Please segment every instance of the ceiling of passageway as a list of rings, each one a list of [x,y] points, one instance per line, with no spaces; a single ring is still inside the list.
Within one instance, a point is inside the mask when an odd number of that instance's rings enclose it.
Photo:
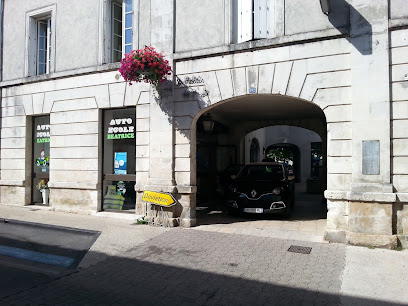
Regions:
[[[246,121],[261,121],[282,120],[305,119],[315,119],[326,120],[323,111],[316,105],[312,103],[289,97],[280,95],[263,95],[259,94],[236,98],[216,106],[204,114],[210,114],[213,119],[231,127]]]

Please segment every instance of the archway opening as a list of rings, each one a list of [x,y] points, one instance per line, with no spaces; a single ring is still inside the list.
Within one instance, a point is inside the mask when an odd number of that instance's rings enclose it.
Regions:
[[[245,214],[237,219],[231,218],[226,215],[226,201],[228,201],[228,189],[244,165],[248,163],[273,161],[279,163],[286,164],[288,171],[296,177],[295,189],[303,192],[302,198],[297,197],[296,202],[311,201],[313,205],[318,205],[322,213],[313,215],[307,214],[294,214],[286,220],[295,221],[302,220],[320,220],[326,218],[326,209],[323,193],[326,187],[326,142],[327,126],[324,113],[317,105],[297,98],[279,95],[263,95],[259,94],[242,96],[219,102],[204,109],[198,114],[194,123],[193,145],[196,144],[196,163],[192,165],[193,175],[195,170],[197,189],[197,224],[232,223],[256,219],[275,220],[282,220],[281,215],[251,214]],[[303,150],[296,144],[286,140],[270,142],[265,141],[270,138],[277,139],[284,129],[289,130],[301,138],[300,130],[315,134],[317,139],[305,139],[309,146],[309,150]],[[318,192],[314,194],[306,192],[307,180],[312,178],[312,169],[318,170],[321,178]],[[313,168],[312,154],[319,155],[318,168]],[[302,163],[307,163],[309,167],[308,174],[302,176]],[[314,145],[312,151],[312,143],[320,143],[320,149]],[[303,155],[309,158],[308,162],[304,162]],[[260,130],[269,131],[262,134]],[[268,136],[271,132],[273,136]]]
[[[268,146],[265,152],[265,157],[264,161],[272,161],[287,164],[290,169],[295,176],[295,181],[300,183],[300,170],[301,166],[300,161],[300,151],[297,145],[291,144],[274,144]]]
[[[259,142],[256,138],[253,138],[251,142],[250,151],[250,162],[258,162],[260,158],[259,159],[260,155]]]

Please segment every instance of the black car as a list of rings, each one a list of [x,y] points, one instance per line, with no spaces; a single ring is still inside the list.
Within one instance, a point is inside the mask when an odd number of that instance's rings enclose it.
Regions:
[[[221,173],[219,179],[221,194],[224,195],[224,196],[228,194],[228,187],[232,184],[233,180],[231,177],[236,177],[241,170],[244,166],[244,165],[237,164],[233,164],[229,166]]]
[[[227,208],[227,212],[232,213],[236,212],[274,214],[275,213],[288,217],[294,205],[294,176],[289,174],[289,170],[285,164],[269,162],[263,162],[261,163],[253,163],[245,165],[238,175],[230,186],[226,202]]]

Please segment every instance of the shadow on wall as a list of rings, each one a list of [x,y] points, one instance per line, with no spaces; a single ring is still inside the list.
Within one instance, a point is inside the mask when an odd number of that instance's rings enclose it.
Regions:
[[[345,0],[334,0],[330,1],[331,9],[328,15],[328,19],[334,27],[339,28],[339,24],[343,24],[338,19],[343,17],[336,13],[342,7],[349,7],[350,24],[348,41],[363,55],[368,55],[372,54],[372,27],[370,23],[362,16],[358,10],[357,10]]]
[[[210,105],[210,93],[206,87],[203,79],[199,76],[186,77],[183,82],[179,77],[175,76],[175,81],[167,81],[158,85],[155,95],[157,104],[167,117],[168,121],[175,129],[189,140],[191,140],[190,128],[196,113]],[[349,11],[350,26],[348,30],[348,41],[363,55],[368,55],[372,54],[372,26],[362,14],[345,0],[331,0],[331,10],[328,15],[329,22],[341,32],[344,33],[344,8],[347,7]],[[177,109],[177,116],[174,116],[175,108],[174,103],[182,102],[183,106]]]
[[[190,132],[191,124],[196,114],[203,109],[210,105],[209,96],[209,92],[205,85],[203,87],[204,81],[199,77],[187,77],[184,82],[176,76],[176,82],[174,82],[169,80],[160,84],[156,89],[154,96],[158,106],[167,117],[168,122],[174,126],[172,127],[184,136],[190,141],[191,139],[191,134]],[[200,82],[199,90],[194,90],[199,87],[194,87],[195,82]],[[182,104],[176,111],[175,107],[175,103]],[[173,115],[177,110],[177,116]]]

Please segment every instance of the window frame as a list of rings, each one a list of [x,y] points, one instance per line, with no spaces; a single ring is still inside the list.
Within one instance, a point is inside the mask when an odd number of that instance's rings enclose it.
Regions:
[[[51,18],[47,17],[46,18],[37,20],[37,45],[36,52],[37,56],[36,65],[36,75],[48,74],[50,70],[50,63],[51,41]],[[41,35],[40,27],[42,24],[46,26],[45,34],[44,39],[45,37],[45,49],[41,49],[40,43],[40,39]],[[45,62],[41,62],[40,60],[40,56],[39,55],[40,51],[44,51],[45,53]],[[41,73],[40,72],[40,66],[41,64],[45,65],[45,72]]]
[[[104,2],[102,15],[103,21],[103,30],[100,34],[102,52],[100,54],[100,64],[111,63],[115,63],[120,61],[114,61],[114,53],[115,51],[113,47],[114,25],[113,7],[116,5],[121,6],[122,10],[121,45],[122,58],[123,58],[126,50],[126,47],[131,46],[130,49],[133,50],[135,45],[137,30],[137,20],[138,16],[136,8],[138,7],[139,1],[137,0],[131,0],[131,6],[132,6],[130,11],[126,11],[127,3],[128,0],[100,0]],[[126,27],[126,15],[132,15],[131,20],[131,27]],[[126,31],[131,29],[131,42],[126,42]]]
[[[55,72],[56,26],[56,4],[42,8],[34,10],[26,13],[26,37],[25,60],[25,77],[37,76],[45,74],[49,74]],[[43,23],[47,19],[47,48],[46,69],[45,73],[39,74],[38,66],[39,62],[38,50],[39,44],[38,30],[39,23]]]
[[[131,8],[128,12],[127,9],[127,5],[126,1],[128,0],[123,0],[122,9],[123,9],[122,16],[123,16],[122,21],[122,31],[123,29],[122,36],[122,56],[127,53],[126,51],[126,47],[130,45],[131,49],[129,52],[133,49],[133,41],[134,41],[133,37],[134,31],[133,32],[134,24],[134,5],[133,0],[130,0]],[[126,42],[126,33],[127,29],[131,31],[131,38],[130,42]],[[129,14],[131,17],[131,26],[129,27],[126,26],[126,18]]]
[[[38,192],[36,190],[36,186],[35,181],[42,179],[46,180],[46,183],[49,183],[50,177],[49,160],[47,166],[43,167],[48,171],[42,172],[36,172],[35,160],[38,156],[35,155],[35,141],[37,137],[33,135],[38,132],[37,127],[38,122],[36,122],[36,119],[44,119],[48,117],[48,123],[45,125],[48,125],[48,133],[50,133],[50,114],[42,114],[40,115],[32,116],[31,119],[32,120],[31,125],[31,131],[32,135],[31,144],[31,159],[30,164],[31,162],[31,194],[30,205],[42,205],[49,206],[49,204],[44,204],[41,202],[35,201],[35,197],[34,193]],[[48,142],[48,159],[50,156],[50,142]],[[49,136],[43,138],[49,137]]]
[[[232,43],[241,43],[254,40],[272,38],[284,35],[284,27],[282,17],[284,14],[284,0],[229,0],[232,1],[231,10],[233,17],[231,18],[232,24],[231,28],[232,34]],[[251,9],[248,7],[252,6]]]
[[[123,19],[124,21],[123,10],[123,2],[119,4],[117,1],[111,1],[111,32],[110,38],[111,40],[111,61],[113,62],[117,62],[119,61],[114,61],[116,52],[120,52],[121,54],[121,59],[123,56],[123,30],[124,26]],[[115,36],[120,37],[120,44],[121,50],[118,50],[114,48],[114,43],[115,39],[114,38]],[[116,19],[115,16],[115,6],[118,8],[121,13],[121,20]],[[115,22],[120,22],[120,35],[119,33],[115,33]]]
[[[104,208],[104,202],[106,193],[105,190],[105,186],[108,186],[107,182],[113,181],[134,182],[136,183],[136,159],[137,161],[136,154],[136,110],[135,106],[126,106],[124,107],[118,107],[103,109],[102,112],[102,120],[100,137],[102,160],[102,177],[100,186],[101,198],[99,205],[98,211],[104,211],[124,213],[134,213],[136,208],[136,201],[134,204],[134,208],[127,210],[115,210],[107,208]],[[114,174],[114,168],[112,169],[113,171],[108,173],[106,163],[113,162],[113,155],[107,153],[106,148],[108,141],[115,141],[113,140],[108,140],[105,138],[106,134],[105,133],[108,126],[106,123],[106,119],[110,112],[114,112],[115,111],[125,111],[132,112],[131,116],[134,116],[134,144],[132,144],[134,152],[134,171],[130,171],[130,173],[124,174]],[[128,158],[132,158],[131,154],[128,154]],[[112,150],[112,154],[116,151]]]

